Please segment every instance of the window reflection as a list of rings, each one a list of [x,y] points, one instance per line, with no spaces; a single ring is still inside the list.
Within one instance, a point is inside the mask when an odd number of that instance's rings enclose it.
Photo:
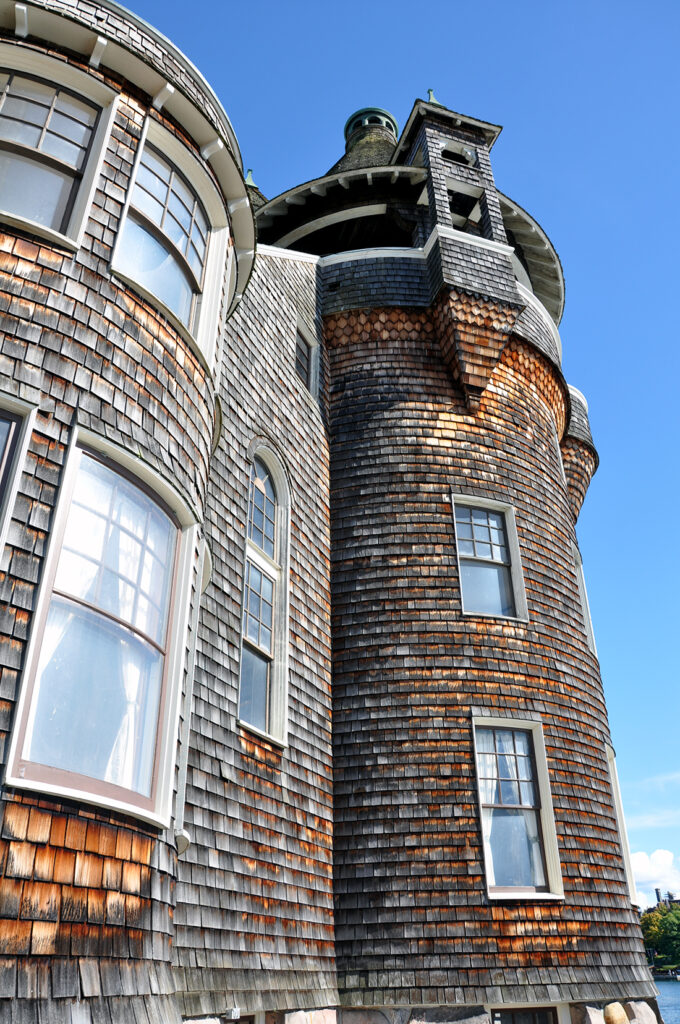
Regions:
[[[172,579],[178,530],[168,515],[144,490],[85,452],[79,452],[80,463],[73,490],[43,636],[22,756],[28,761],[130,790],[147,798],[151,793],[162,686],[166,655]]]

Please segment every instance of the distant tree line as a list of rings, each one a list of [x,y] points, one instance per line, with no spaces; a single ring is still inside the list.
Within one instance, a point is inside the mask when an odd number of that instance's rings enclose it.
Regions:
[[[680,906],[661,903],[656,907],[645,911],[641,917],[641,923],[645,946],[652,962],[657,966],[674,966],[680,963]]]

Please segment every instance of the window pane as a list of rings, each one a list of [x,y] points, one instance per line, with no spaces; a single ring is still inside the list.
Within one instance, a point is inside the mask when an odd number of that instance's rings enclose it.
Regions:
[[[272,480],[268,471],[264,465],[259,459],[255,459],[251,471],[248,535],[249,539],[264,551],[270,558],[275,558],[275,536],[276,498]]]
[[[56,230],[61,230],[74,180],[69,174],[56,170],[28,157],[0,150],[0,208],[10,214],[33,221]]]
[[[296,354],[295,364],[297,374],[306,386],[309,387],[310,379],[310,358],[311,356],[310,347],[305,338],[298,332],[296,336]]]
[[[87,602],[123,620],[162,646],[165,638],[176,533],[174,524],[143,491],[111,469],[83,453],[74,491],[55,580],[55,589]],[[149,543],[153,544],[158,557],[149,550]]]
[[[37,763],[76,773],[127,788],[146,796],[150,795],[156,737],[163,659],[159,652],[127,630],[96,613],[53,595],[46,626],[23,756]]]
[[[515,616],[515,607],[509,566],[480,563],[468,561],[460,561],[463,598],[463,604],[465,612],[474,612],[485,614]]]
[[[268,696],[270,663],[268,659],[244,644],[242,648],[239,716],[242,720],[263,731],[267,731],[268,725]]]
[[[62,113],[80,124],[90,127],[94,125],[97,115],[97,110],[91,105],[79,100],[75,97],[62,91],[58,96],[55,105],[55,110]],[[81,141],[86,142],[87,136],[83,135]],[[68,137],[74,138],[73,134]]]
[[[494,752],[494,747],[493,730],[485,728],[480,728],[476,730],[477,748],[479,751],[490,752]]]
[[[77,169],[84,154],[82,149],[69,141],[64,139],[59,136],[48,133],[45,138],[41,147],[41,150],[70,165]]]
[[[545,877],[536,811],[530,810],[518,810],[494,807],[482,809],[485,840],[489,862],[492,866],[492,885],[500,887],[545,887]]]
[[[8,119],[4,117],[0,119],[0,138],[34,148],[38,146],[42,130],[40,126],[33,125],[20,120]]]
[[[520,803],[519,794],[519,788],[518,783],[503,779],[500,782],[500,787],[501,803],[505,805],[516,805]]]
[[[506,729],[500,729],[495,731],[496,743],[496,748],[499,753],[510,754],[514,753],[514,748],[513,731]]]
[[[183,324],[189,326],[194,292],[185,272],[169,247],[162,245],[158,239],[132,217],[128,216],[122,229],[116,259],[121,270],[155,296],[174,313]]]

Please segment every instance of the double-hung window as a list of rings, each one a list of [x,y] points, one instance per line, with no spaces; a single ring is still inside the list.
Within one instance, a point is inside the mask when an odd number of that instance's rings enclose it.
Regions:
[[[184,336],[209,370],[213,371],[225,283],[234,272],[235,259],[230,241],[230,222],[225,199],[211,174],[205,160],[163,127],[153,116],[146,122],[116,242],[112,254],[111,271],[129,284],[148,302],[161,312]]]
[[[483,832],[490,888],[518,887],[537,891],[546,890],[546,873],[540,822],[540,797],[537,789],[533,747],[530,733],[524,730],[505,728],[478,727],[476,732],[477,758]]]
[[[27,74],[0,69],[0,209],[3,213],[33,222],[60,233],[66,231],[77,193],[90,153],[101,109],[86,99],[48,81]]]
[[[513,512],[509,506],[499,506],[481,499],[453,496],[454,518],[463,610],[466,614],[489,615],[518,618],[526,618],[526,603]]]
[[[180,171],[155,148],[147,142],[142,152],[131,196],[128,215],[123,226],[116,257],[117,265],[141,286],[161,301],[189,331],[193,329],[198,313],[197,305],[202,291],[209,234],[208,218],[198,195]]]
[[[287,504],[280,493],[284,488],[283,475],[275,482],[273,473],[261,458],[256,456],[252,463],[250,479],[243,602],[239,715],[240,722],[281,742],[285,735],[286,668],[287,664],[287,574],[284,570],[287,560]]]
[[[57,537],[58,555],[52,559],[22,698],[10,758],[8,782],[66,794],[158,817],[161,750],[167,728],[169,705],[168,682],[174,603],[174,586],[180,550],[180,528],[172,512],[142,484],[93,452],[76,448],[68,464],[68,515],[62,515]]]
[[[296,333],[295,366],[297,375],[309,391],[311,388],[312,354],[311,347],[299,330]]]
[[[542,733],[539,723],[518,722],[512,719],[493,719],[479,718],[474,724],[477,775],[484,854],[489,895],[498,898],[517,898],[525,895],[562,896],[562,886]]]

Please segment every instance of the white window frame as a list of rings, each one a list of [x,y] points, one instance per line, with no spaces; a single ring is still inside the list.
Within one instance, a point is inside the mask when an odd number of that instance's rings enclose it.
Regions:
[[[565,899],[560,862],[542,722],[536,719],[507,716],[491,716],[484,713],[484,709],[472,709],[472,728],[475,770],[479,816],[480,836],[482,831],[482,799],[478,765],[477,728],[491,728],[521,730],[531,734],[540,804],[540,820],[546,875],[547,892],[535,892],[524,889],[491,887],[489,880],[492,876],[483,837],[482,842],[488,898],[492,900],[514,900],[527,902]]]
[[[244,729],[265,739],[280,747],[286,747],[288,742],[289,640],[290,515],[291,509],[290,489],[282,461],[271,446],[259,442],[249,453],[249,468],[255,458],[262,462],[271,475],[277,501],[277,516],[275,546],[276,560],[272,559],[248,537],[248,521],[246,517],[242,592],[240,622],[239,685],[237,699],[237,724]],[[274,580],[273,645],[270,666],[270,731],[261,730],[240,716],[242,650],[244,645],[243,622],[246,587],[246,568],[248,560]],[[250,500],[250,478],[249,474],[248,503]]]
[[[518,539],[514,506],[509,504],[474,495],[457,493],[451,490],[451,500],[462,614],[471,617],[496,618],[512,621],[528,621],[528,610],[521,557]],[[515,606],[515,616],[509,616],[498,613],[490,613],[466,610],[465,606],[455,509],[456,505],[468,507],[479,507],[503,514],[510,555],[510,575]]]
[[[25,464],[26,455],[37,412],[36,408],[28,403],[5,394],[0,394],[0,410],[16,417],[19,421],[17,438],[11,463],[7,468],[6,478],[8,483],[3,494],[0,499],[0,554],[4,552],[9,526],[17,495],[22,471]]]
[[[296,378],[307,393],[315,402],[318,400],[320,371],[320,346],[316,336],[302,319],[298,318],[296,326],[296,336],[294,344],[296,346],[298,332],[309,347],[309,383],[307,386],[300,378],[295,367],[295,346],[293,350],[294,370]]]
[[[192,578],[197,568],[196,563],[198,520],[194,512],[176,490],[153,469],[140,459],[90,431],[76,428],[70,443],[60,494],[33,622],[16,710],[4,785],[53,795],[123,812],[159,827],[167,827],[171,822],[173,786],[182,684],[186,654]],[[155,494],[173,513],[178,523],[179,539],[173,584],[174,596],[168,627],[166,682],[160,697],[160,718],[158,728],[158,752],[154,774],[156,796],[154,806],[142,806],[146,802],[105,797],[97,791],[98,780],[93,779],[93,791],[50,783],[30,777],[31,762],[22,760],[19,742],[29,715],[33,689],[28,682],[34,678],[42,645],[40,624],[44,623],[53,591],[48,585],[61,552],[61,536],[70,505],[70,497],[79,461],[73,454],[82,447],[98,452]]]
[[[610,784],[612,792],[618,832],[624,864],[625,876],[631,902],[635,907],[639,905],[631,859],[630,849],[616,763],[616,756],[614,748],[610,744],[605,744],[608,764]]]
[[[57,86],[69,89],[100,108],[100,115],[95,132],[90,144],[90,149],[66,228],[62,233],[30,219],[0,210],[0,222],[22,229],[29,229],[30,233],[75,252],[81,246],[105,155],[105,151],[118,105],[118,94],[95,77],[80,70],[65,62],[22,46],[0,42],[0,65],[21,73],[45,79]]]
[[[573,545],[573,553],[576,576],[580,600],[584,631],[586,635],[589,650],[597,657],[597,650],[589,604],[581,555],[577,546]]]
[[[125,204],[121,215],[117,237],[113,248],[110,268],[112,273],[129,285],[167,318],[187,341],[209,371],[214,375],[219,327],[219,316],[224,284],[231,274],[233,259],[233,247],[229,247],[230,223],[224,200],[199,160],[188,148],[151,116],[147,116],[138,146]],[[136,281],[134,273],[120,264],[119,255],[121,234],[131,207],[133,193],[144,148],[147,142],[158,150],[186,179],[200,200],[209,221],[209,231],[202,286],[199,296],[200,307],[191,330],[152,292]]]

